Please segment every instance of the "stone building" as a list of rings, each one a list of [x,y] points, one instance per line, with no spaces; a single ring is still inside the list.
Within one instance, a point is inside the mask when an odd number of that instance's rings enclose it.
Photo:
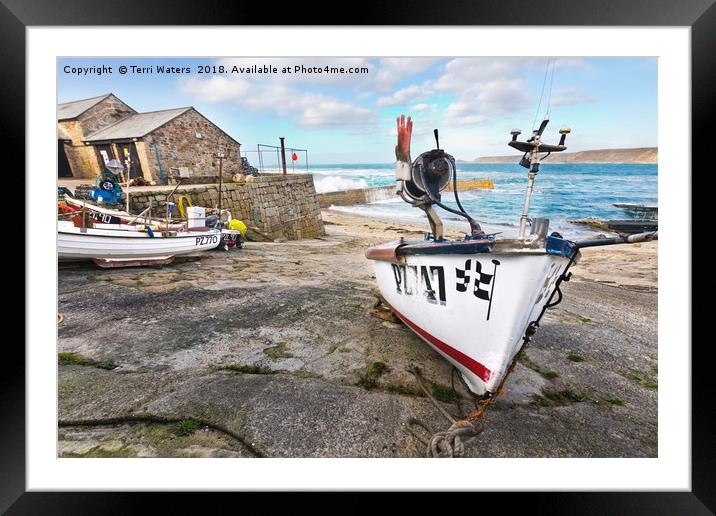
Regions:
[[[69,165],[70,175],[76,177],[95,177],[105,162],[116,158],[124,164],[128,157],[131,163],[130,178],[141,176],[146,180],[164,184],[169,175],[180,170],[182,175],[218,178],[219,162],[215,155],[220,152],[225,155],[222,171],[225,178],[242,171],[240,143],[211,122],[192,107],[138,113],[111,94],[100,97],[58,105],[58,148],[64,149]],[[63,175],[61,155],[59,175]]]
[[[137,112],[112,94],[107,94],[102,96],[71,102],[59,104],[57,108],[58,132],[58,177],[69,177],[94,178],[100,170],[99,156],[94,148],[85,144],[85,138],[101,128],[115,123]]]

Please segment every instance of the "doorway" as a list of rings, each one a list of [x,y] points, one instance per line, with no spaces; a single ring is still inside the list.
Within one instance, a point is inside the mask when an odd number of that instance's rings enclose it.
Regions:
[[[73,177],[70,166],[69,161],[66,154],[64,141],[58,139],[58,177],[62,178],[67,177]]]
[[[130,169],[128,175],[129,180],[139,177],[144,177],[143,171],[140,163],[136,146],[132,141],[127,143],[117,143],[116,147],[120,157],[122,164],[126,166],[126,159],[130,158]]]
[[[107,163],[111,160],[116,158],[113,152],[111,144],[102,144],[100,145],[94,145],[95,150],[97,155],[100,166],[104,170]]]

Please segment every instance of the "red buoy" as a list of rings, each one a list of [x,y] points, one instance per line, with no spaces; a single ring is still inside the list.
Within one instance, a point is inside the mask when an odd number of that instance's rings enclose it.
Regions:
[[[292,156],[292,161],[297,161],[298,159],[298,157],[296,153],[293,153]]]

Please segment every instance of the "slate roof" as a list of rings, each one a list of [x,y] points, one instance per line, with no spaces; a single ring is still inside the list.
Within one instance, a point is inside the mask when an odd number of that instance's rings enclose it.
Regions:
[[[124,139],[135,138],[140,138],[160,127],[182,114],[194,108],[190,107],[178,108],[158,111],[133,114],[99,130],[87,136],[84,141],[91,142]]]
[[[77,118],[83,113],[106,98],[113,94],[109,93],[101,96],[69,102],[63,103],[57,105],[57,120],[65,120]]]

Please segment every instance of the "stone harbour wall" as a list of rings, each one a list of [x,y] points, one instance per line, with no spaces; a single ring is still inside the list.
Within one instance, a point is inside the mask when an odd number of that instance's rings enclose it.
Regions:
[[[383,187],[363,188],[321,193],[317,195],[319,204],[321,208],[328,208],[331,206],[346,206],[369,203],[388,199],[396,195],[398,188],[395,184]]]
[[[290,175],[262,175],[240,183],[229,182],[222,185],[222,207],[230,211],[233,218],[241,220],[249,227],[255,227],[272,239],[287,239],[292,240],[315,237],[325,235],[323,223],[313,181],[311,174],[292,174]],[[175,187],[172,186],[129,188],[131,213],[138,213],[148,207],[151,200],[157,217],[166,209],[165,200]],[[214,184],[180,186],[174,193],[174,203],[183,195],[190,198],[193,206],[216,208],[219,203],[219,184]],[[179,212],[175,209],[174,213],[178,218]]]

